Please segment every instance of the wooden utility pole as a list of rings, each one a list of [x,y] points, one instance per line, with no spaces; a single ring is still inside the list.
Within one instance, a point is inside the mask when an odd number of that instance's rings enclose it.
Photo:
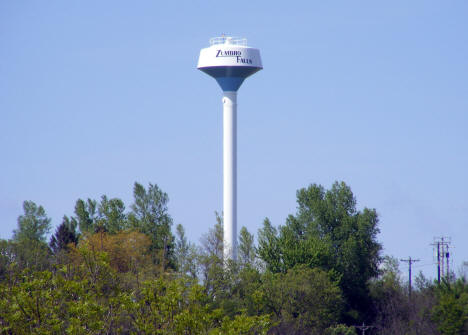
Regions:
[[[368,325],[366,326],[364,322],[363,322],[362,326],[359,326],[355,325],[354,327],[360,330],[361,330],[362,334],[363,335],[365,335],[366,330],[370,330],[369,329],[374,327],[375,326]]]
[[[409,287],[408,294],[409,298],[411,298],[412,284],[411,286],[412,280],[412,270],[411,272],[412,267],[412,263],[414,263],[420,261],[419,259],[413,259],[410,257],[407,259],[400,259],[400,261],[405,262],[407,262],[409,266]]]
[[[449,259],[450,255],[449,251],[450,241],[450,237],[442,237],[438,238],[434,238],[434,243],[431,244],[436,248],[437,256],[437,275],[438,283],[440,284],[441,277],[445,277],[450,278],[449,267]]]

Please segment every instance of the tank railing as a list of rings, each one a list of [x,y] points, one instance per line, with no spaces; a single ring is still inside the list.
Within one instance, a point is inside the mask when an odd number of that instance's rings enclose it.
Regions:
[[[214,45],[223,44],[229,44],[236,45],[247,46],[247,39],[245,38],[241,38],[225,36],[221,36],[223,37],[215,37],[210,39],[210,46]]]

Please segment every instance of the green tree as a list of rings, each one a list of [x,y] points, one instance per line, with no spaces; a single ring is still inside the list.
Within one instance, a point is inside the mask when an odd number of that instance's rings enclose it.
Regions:
[[[188,241],[185,235],[185,231],[182,225],[178,224],[176,228],[176,234],[175,249],[174,253],[177,264],[178,272],[183,275],[188,275],[193,278],[197,278],[197,266],[196,261],[198,254],[194,245]]]
[[[281,246],[278,239],[278,233],[276,228],[272,226],[270,221],[267,217],[263,223],[263,228],[259,230],[258,235],[258,253],[259,257],[263,260],[268,270],[274,273],[284,271],[284,267],[282,264],[281,250]]]
[[[137,301],[130,304],[129,312],[132,316],[134,328],[132,334],[200,334],[223,335],[260,334],[265,335],[271,326],[269,315],[257,316],[249,316],[242,312],[231,318],[225,315],[222,310],[210,308],[209,299],[203,287],[185,279],[169,280],[163,276],[153,281],[146,282],[141,291],[141,298]]]
[[[356,327],[350,326],[349,327],[343,324],[339,324],[334,326],[333,326],[326,329],[325,334],[326,335],[355,335],[357,334],[355,328]]]
[[[296,215],[289,215],[285,225],[280,228],[278,234],[267,221],[259,234],[259,255],[266,264],[267,269],[274,272],[284,272],[298,264],[304,264],[310,267],[319,267],[327,271],[332,270],[340,281],[340,286],[348,306],[345,321],[353,322],[362,321],[361,317],[369,313],[370,299],[368,287],[368,280],[378,275],[381,245],[376,240],[378,232],[378,217],[375,210],[365,208],[361,211],[356,210],[356,201],[350,188],[346,184],[335,182],[330,190],[325,191],[322,186],[314,185],[301,189],[297,193],[297,199],[298,207]]]
[[[261,284],[260,278],[261,276],[257,269],[250,266],[239,266],[239,262],[223,261],[223,220],[221,216],[215,212],[216,218],[216,224],[201,238],[202,246],[199,254],[199,271],[205,288],[213,308],[220,308],[226,316],[232,318],[245,310],[249,316],[258,315],[259,317],[261,308],[259,288]]]
[[[49,268],[49,257],[50,251],[46,242],[47,236],[51,228],[50,220],[42,206],[37,206],[33,201],[24,201],[23,206],[24,214],[18,217],[18,229],[14,230],[12,242],[11,246],[14,254],[14,261],[21,269],[28,268],[39,270],[43,270]]]
[[[212,229],[210,228],[209,232],[203,235],[201,239],[201,247],[199,259],[199,266],[203,282],[208,294],[212,299],[220,301],[224,297],[226,296],[228,290],[227,286],[228,284],[226,274],[224,270],[223,253],[223,231],[222,218],[215,212],[217,222]]]
[[[122,231],[127,228],[127,218],[125,212],[125,206],[122,200],[117,198],[108,199],[106,195],[103,195],[100,202],[98,206],[98,215],[97,226],[95,231],[105,231],[114,234]]]
[[[82,233],[94,233],[95,231],[96,223],[98,218],[97,215],[97,201],[88,198],[86,202],[82,199],[78,199],[75,205],[75,213],[79,228]]]
[[[49,245],[53,253],[56,254],[62,251],[62,250],[66,250],[68,245],[72,243],[76,245],[78,241],[78,234],[76,230],[77,222],[74,218],[71,219],[66,216],[64,216],[61,224],[57,228],[55,232],[52,236],[50,240]]]
[[[1,282],[7,278],[10,271],[10,267],[13,262],[14,262],[15,258],[15,243],[9,240],[0,239],[0,282]]]
[[[141,292],[141,299],[134,303],[130,311],[133,317],[135,330],[131,334],[206,334],[212,326],[213,320],[213,315],[207,307],[207,298],[203,291],[202,287],[196,284],[191,284],[183,279],[171,280],[160,277],[158,279],[144,283]]]
[[[380,273],[377,278],[373,278],[370,282],[370,292],[375,310],[376,317],[374,323],[379,325],[381,335],[402,334],[412,334],[410,329],[417,330],[417,326],[413,324],[413,328],[409,327],[410,312],[409,308],[407,292],[402,284],[399,268],[399,263],[398,259],[386,255],[383,259]],[[433,333],[421,332],[421,334],[431,334]]]
[[[248,232],[247,227],[242,227],[239,234],[238,260],[242,268],[248,266],[255,267],[256,250],[254,243],[254,236]]]
[[[47,217],[45,210],[42,206],[37,206],[34,202],[30,201],[24,201],[23,206],[24,214],[18,217],[18,229],[13,232],[13,241],[32,240],[41,242],[45,242],[48,234],[51,229],[51,219]]]
[[[89,333],[94,334],[104,334],[109,331],[107,319],[109,310],[105,305],[100,305],[96,296],[88,287],[87,281],[66,281],[61,275],[54,276],[50,271],[36,272],[24,271],[14,286],[0,285],[0,333],[5,334],[77,334]]]
[[[75,206],[75,213],[77,222],[81,232],[89,233],[102,232],[106,232],[114,234],[124,230],[128,228],[127,216],[125,213],[125,206],[122,200],[117,198],[113,198],[109,199],[106,195],[102,195],[99,203],[95,200],[88,198],[86,202],[82,199],[78,199]]]
[[[280,322],[272,334],[301,334],[305,333],[310,334],[321,334],[330,326],[336,324],[339,319],[341,311],[343,307],[343,301],[340,289],[337,283],[330,279],[330,275],[319,269],[311,269],[304,265],[300,265],[288,270],[286,274],[280,273],[273,274],[268,273],[264,276],[262,288],[263,292],[263,297],[266,311],[275,314],[275,320]]]
[[[443,280],[436,290],[436,295],[438,299],[438,303],[433,309],[432,313],[438,329],[442,335],[451,335],[466,334],[468,331],[468,285],[464,277],[452,282]]]
[[[135,183],[133,192],[134,196],[134,202],[131,206],[131,211],[128,216],[130,227],[149,236],[152,242],[152,250],[159,253],[157,260],[164,268],[169,267],[175,267],[175,262],[173,258],[174,246],[174,237],[171,231],[172,219],[168,213],[168,209],[167,204],[169,200],[168,195],[157,186],[150,183],[147,191],[140,183]]]
[[[248,316],[244,314],[240,314],[231,319],[227,316],[223,318],[220,328],[212,330],[209,334],[212,335],[249,335],[251,334],[266,335],[271,327],[272,323],[268,315],[254,316]]]

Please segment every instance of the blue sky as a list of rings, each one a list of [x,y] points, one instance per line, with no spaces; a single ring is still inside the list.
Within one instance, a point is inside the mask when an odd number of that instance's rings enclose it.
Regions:
[[[224,33],[247,38],[250,45],[261,49],[264,69],[242,85],[238,100],[238,222],[255,234],[266,216],[276,225],[283,224],[287,215],[295,212],[295,190],[315,182],[329,188],[335,180],[344,181],[352,188],[360,208],[366,206],[378,210],[384,253],[400,258],[420,258],[414,269],[434,278],[432,242],[434,236],[451,236],[453,266],[457,271],[468,256],[468,175],[468,3],[464,1],[294,1],[288,2],[256,1],[243,2],[197,1],[1,1],[0,12],[0,238],[10,238],[25,199],[43,205],[56,227],[64,214],[71,215],[77,198],[119,197],[131,205],[133,182],[156,183],[170,195],[169,209],[175,224],[183,224],[190,239],[196,242],[215,223],[214,210],[222,211],[222,118],[221,91],[214,80],[195,69],[200,48],[208,46],[208,39]]]

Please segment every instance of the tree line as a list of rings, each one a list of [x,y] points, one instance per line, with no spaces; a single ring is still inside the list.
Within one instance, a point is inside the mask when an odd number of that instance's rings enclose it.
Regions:
[[[335,182],[329,190],[315,183],[297,191],[297,212],[287,217],[285,223],[275,227],[267,217],[256,237],[243,226],[239,232],[238,261],[223,261],[223,215],[216,214],[216,222],[198,244],[188,241],[182,224],[174,227],[168,208],[169,196],[155,184],[143,185],[135,183],[133,189],[133,201],[128,210],[122,200],[103,195],[100,199],[77,199],[73,216],[65,216],[50,238],[51,221],[43,207],[31,201],[25,201],[11,240],[0,240],[0,334],[313,334],[348,335],[360,333],[355,326],[365,324],[371,326],[365,334],[468,334],[468,285],[463,277],[448,276],[439,283],[429,281],[420,273],[416,279],[416,288],[410,297],[398,269],[398,262],[392,257],[382,255],[383,246],[378,242],[379,218],[375,209],[357,209],[355,196],[347,184]]]

